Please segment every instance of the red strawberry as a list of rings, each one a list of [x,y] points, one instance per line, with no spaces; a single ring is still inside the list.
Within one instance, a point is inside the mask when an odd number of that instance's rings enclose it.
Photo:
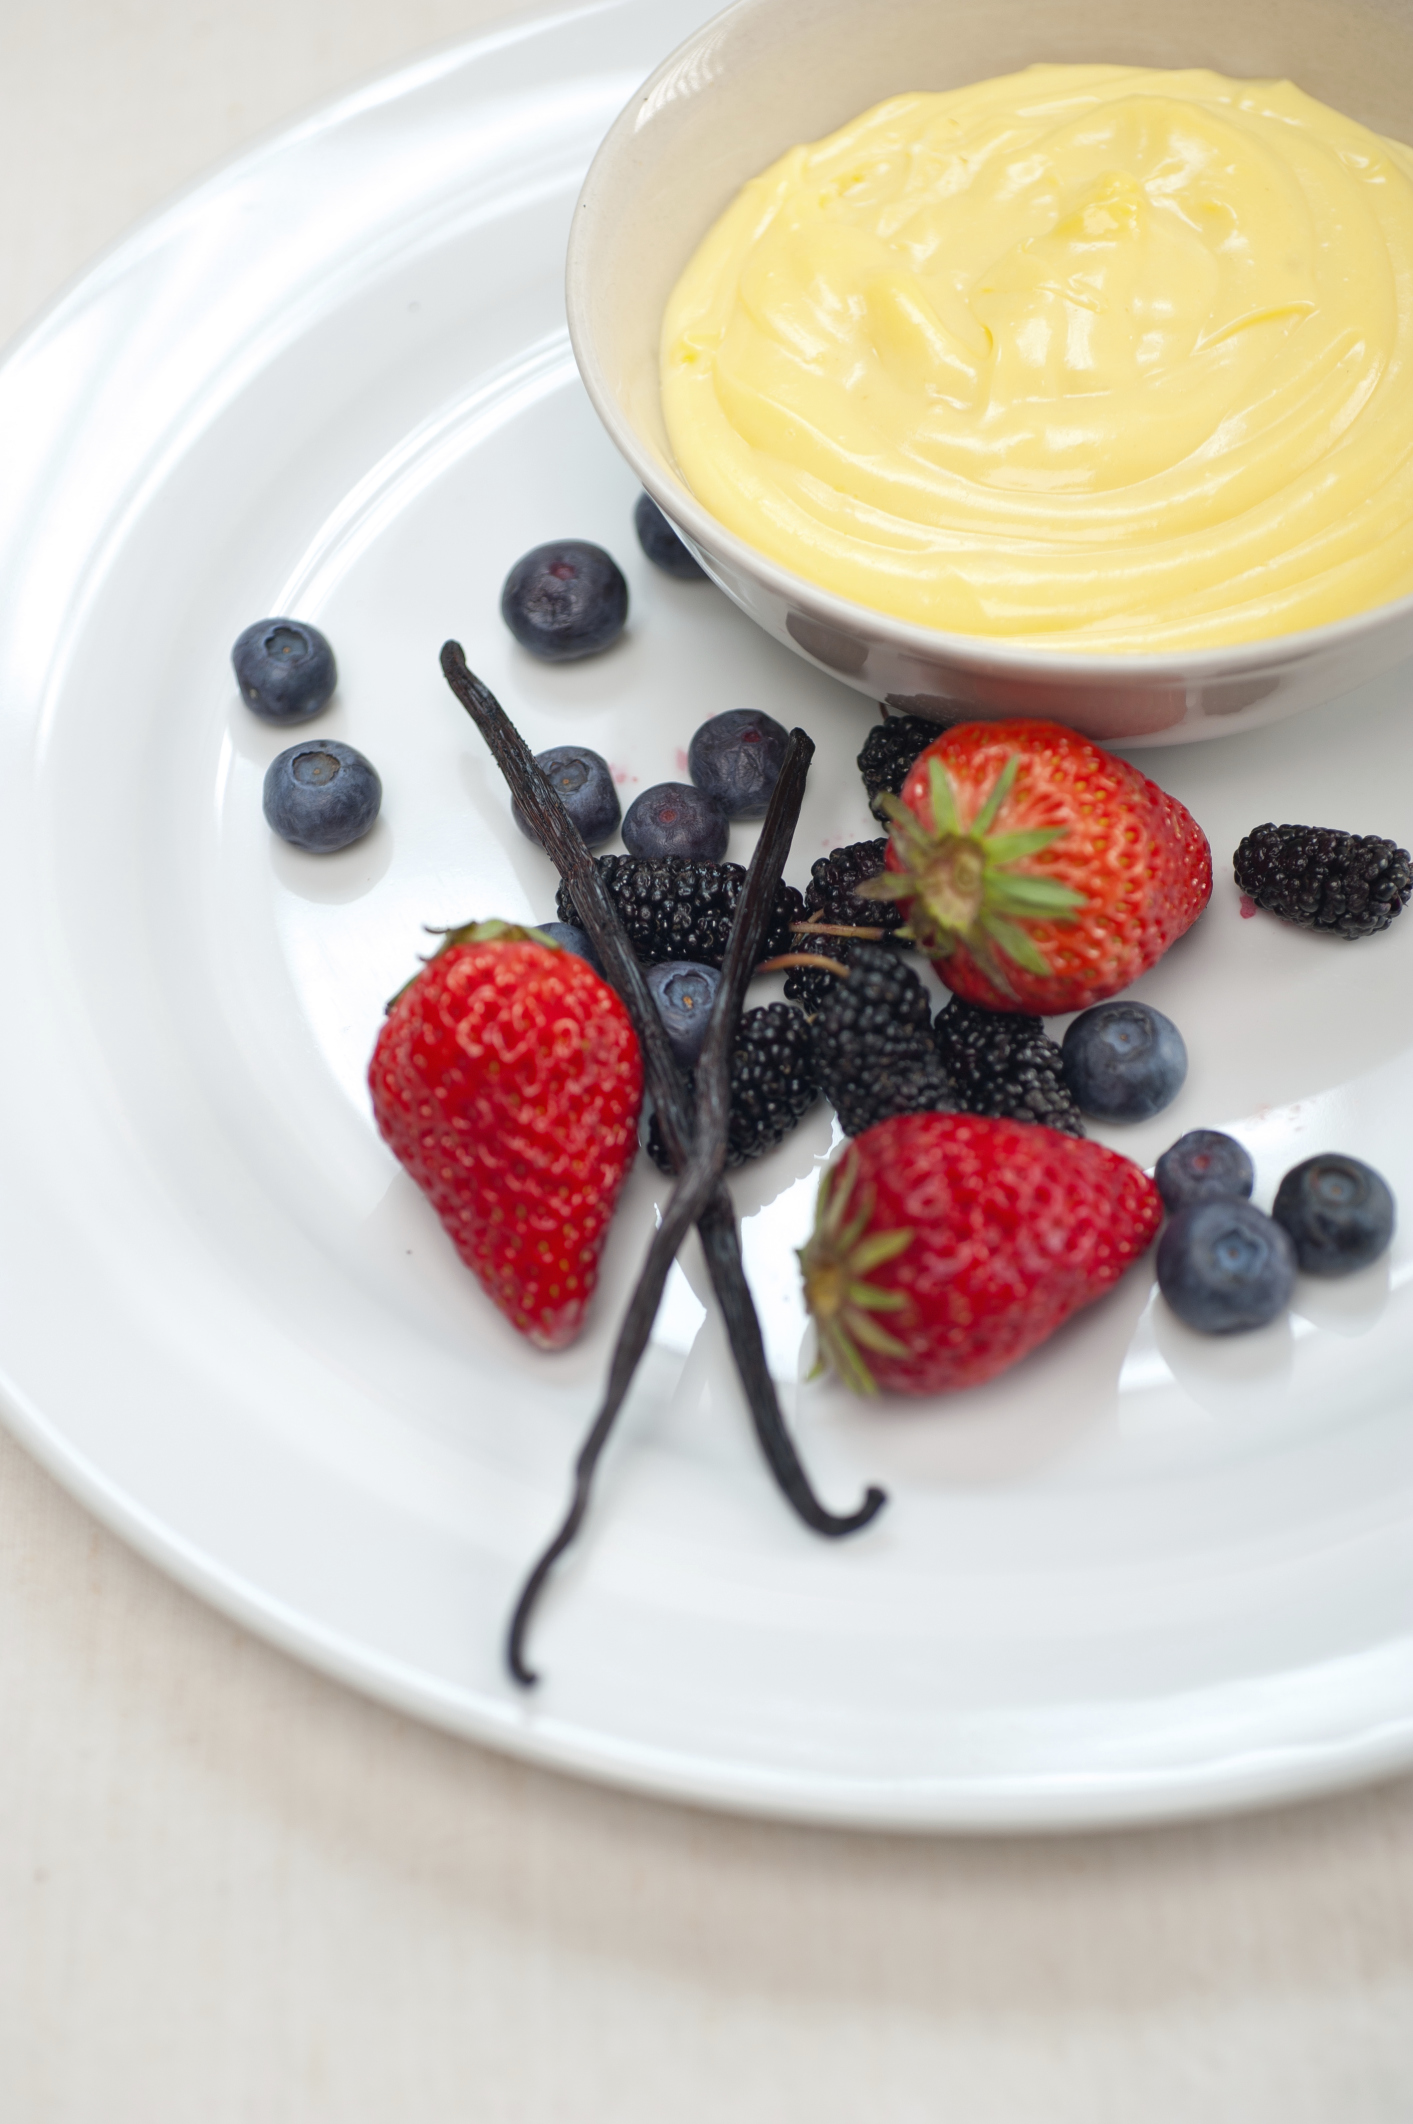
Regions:
[[[1084,1009],[1127,986],[1156,961],[1202,912],[1212,892],[1211,854],[1205,836],[1185,808],[1125,762],[1064,727],[1037,720],[955,725],[918,756],[899,799],[883,798],[894,826],[883,875],[859,888],[865,896],[902,901],[908,925],[948,987],[972,1003],[1048,1015]]]
[[[814,1234],[800,1254],[807,1303],[817,1325],[823,1351],[843,1380],[858,1391],[942,1392],[978,1384],[1005,1369],[1046,1339],[1070,1314],[1105,1293],[1153,1241],[1163,1214],[1158,1190],[1134,1163],[1101,1145],[1026,1123],[941,1112],[896,1115],[861,1134],[821,1178]]]
[[[514,926],[490,923],[455,931],[422,972],[395,998],[377,1042],[369,1073],[374,1112],[383,1137],[434,1205],[462,1258],[512,1324],[544,1348],[561,1348],[579,1333],[597,1278],[600,1250],[636,1145],[643,1076],[638,1043],[622,1001],[584,960]]]

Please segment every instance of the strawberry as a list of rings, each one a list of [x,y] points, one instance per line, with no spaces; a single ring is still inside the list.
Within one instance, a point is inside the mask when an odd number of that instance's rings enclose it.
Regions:
[[[1027,1123],[942,1112],[895,1115],[862,1133],[821,1177],[814,1233],[800,1255],[807,1301],[826,1356],[845,1383],[859,1391],[941,1392],[978,1384],[1008,1367],[1044,1340],[1073,1312],[1102,1295],[1150,1245],[1162,1219],[1162,1201],[1155,1186],[1134,1163],[1099,1144]]]
[[[883,796],[893,830],[883,874],[858,888],[864,896],[903,902],[907,930],[928,954],[945,984],[968,1001],[995,1009],[1049,1015],[1085,1009],[1124,988],[1148,968],[1197,920],[1212,892],[1211,856],[1206,838],[1186,809],[1127,763],[1060,725],[1033,720],[955,725],[922,752],[905,781],[901,799]]]
[[[620,998],[584,961],[526,929],[490,922],[458,929],[390,1006],[369,1067],[373,1108],[382,1135],[434,1206],[462,1258],[512,1324],[542,1348],[561,1348],[579,1333],[597,1278],[599,1256],[618,1194],[636,1151],[643,1071],[637,1039]]]

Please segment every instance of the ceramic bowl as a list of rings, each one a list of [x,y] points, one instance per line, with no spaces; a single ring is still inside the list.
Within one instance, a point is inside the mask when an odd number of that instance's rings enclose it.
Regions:
[[[1193,739],[1244,730],[1344,693],[1413,654],[1413,596],[1344,620],[1232,647],[1158,655],[1088,656],[930,629],[857,605],[813,585],[735,537],[695,499],[677,472],[662,420],[658,387],[659,329],[668,294],[696,245],[742,184],[796,143],[822,137],[871,104],[903,89],[942,90],[1046,60],[1210,67],[1234,76],[1284,76],[1380,132],[1413,141],[1413,11],[1378,0],[1182,0],[899,0],[740,0],[682,44],[635,95],[602,143],[579,200],[567,258],[569,331],[586,388],[612,439],[720,588],[769,633],[873,700],[921,714],[1049,715],[1098,738],[1133,744]]]

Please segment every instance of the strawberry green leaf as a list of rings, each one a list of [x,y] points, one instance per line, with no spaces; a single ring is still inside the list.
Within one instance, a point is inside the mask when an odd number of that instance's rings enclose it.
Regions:
[[[909,1228],[873,1234],[857,1243],[851,1251],[850,1267],[857,1276],[864,1277],[873,1269],[903,1253],[912,1242],[914,1234]]]
[[[822,1346],[843,1382],[854,1391],[865,1396],[875,1396],[879,1389],[848,1334],[837,1326],[827,1335],[822,1336]]]
[[[950,779],[940,761],[933,759],[928,764],[931,807],[934,833],[957,835],[961,830]]]
[[[1019,761],[1013,753],[1007,760],[1005,766],[980,810],[972,822],[971,833],[978,837],[988,834],[1005,800],[1014,785],[1019,769]]]
[[[990,938],[1013,963],[1024,970],[1042,978],[1050,972],[1050,965],[1033,941],[1019,926],[997,914],[988,914],[983,918],[986,931]]]
[[[880,1288],[863,1282],[856,1281],[848,1283],[847,1294],[849,1304],[873,1312],[896,1312],[906,1308],[908,1301],[904,1293]]]
[[[884,901],[916,898],[917,890],[916,882],[903,873],[883,871],[868,879],[862,881],[854,888],[857,896],[872,900]]]
[[[997,912],[1035,917],[1063,918],[1086,904],[1084,895],[1054,879],[1024,874],[1004,873],[994,880],[987,904]]]
[[[1039,853],[1064,836],[1064,828],[1021,830],[1010,834],[989,837],[987,844],[988,856],[994,864],[1005,866],[1032,854]]]
[[[858,1168],[856,1158],[847,1158],[825,1175],[821,1183],[817,1208],[817,1231],[831,1238],[836,1236],[843,1221],[857,1176]]]
[[[850,1307],[844,1313],[841,1321],[855,1340],[878,1354],[896,1357],[907,1356],[907,1346],[881,1328],[869,1315]]]

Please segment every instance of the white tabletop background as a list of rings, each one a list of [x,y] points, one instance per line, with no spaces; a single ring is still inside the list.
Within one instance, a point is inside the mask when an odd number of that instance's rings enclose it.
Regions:
[[[636,2124],[1033,2124],[1407,2124],[1413,2117],[1413,1781],[1262,1817],[1144,1834],[1024,1841],[874,1838],[719,1819],[555,1779],[408,1723],[293,1665],[179,1592],[100,1529],[0,1433],[0,2120],[14,2124]],[[506,12],[496,0],[4,0],[0,7],[0,339],[7,338],[131,221],[220,158],[339,90]]]

